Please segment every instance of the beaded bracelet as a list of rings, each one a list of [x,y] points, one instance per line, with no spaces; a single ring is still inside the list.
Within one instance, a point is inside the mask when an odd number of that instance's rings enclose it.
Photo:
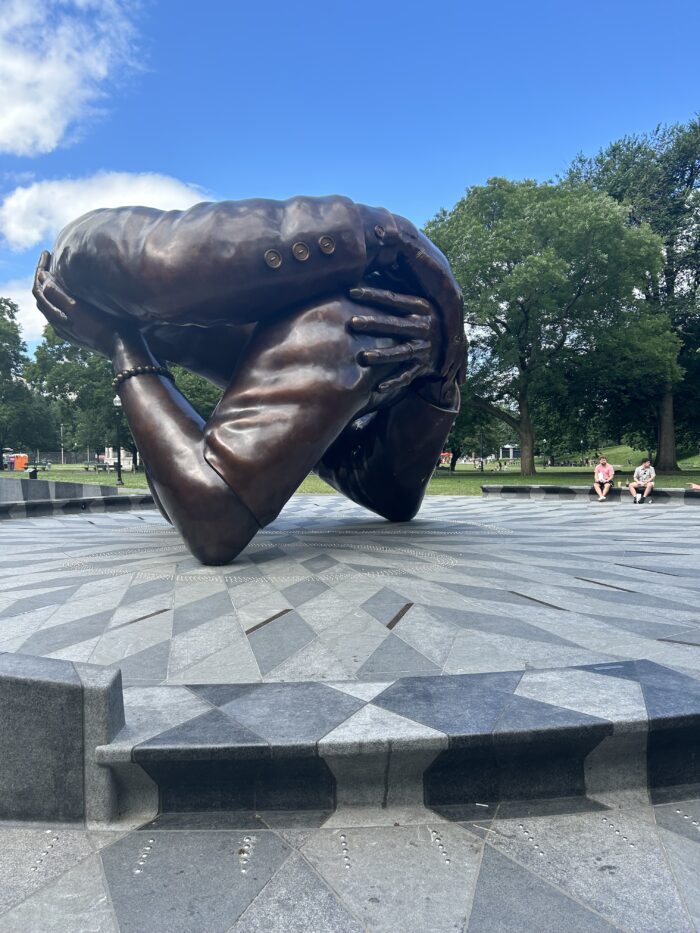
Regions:
[[[162,376],[169,379],[174,383],[175,379],[173,375],[167,368],[155,365],[150,364],[138,366],[121,371],[117,373],[112,381],[112,387],[116,390],[123,382],[132,377],[146,374]]]

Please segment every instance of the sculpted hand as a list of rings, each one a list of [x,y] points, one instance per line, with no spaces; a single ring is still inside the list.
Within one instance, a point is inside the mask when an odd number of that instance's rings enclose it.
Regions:
[[[74,299],[61,288],[49,270],[51,254],[45,250],[41,255],[36,272],[32,291],[38,307],[61,338],[70,342],[110,357],[117,334],[116,321],[92,306]]]
[[[466,371],[466,339],[464,329],[464,315],[462,294],[445,256],[429,239],[404,218],[396,217],[399,234],[398,261],[400,266],[403,262],[409,271],[416,279],[425,295],[438,307],[443,327],[444,348],[440,373],[448,380],[456,380],[459,385],[464,382]]]
[[[456,380],[459,385],[464,381],[466,370],[466,340],[464,332],[462,294],[445,257],[437,247],[409,221],[397,215],[391,215],[395,229],[389,230],[373,222],[379,218],[372,208],[362,208],[367,231],[375,231],[375,241],[368,233],[368,257],[371,263],[370,268],[386,274],[394,281],[405,281],[411,292],[415,289],[437,307],[442,325],[442,352],[439,371],[446,380]]]
[[[388,392],[408,385],[424,376],[438,376],[437,367],[440,354],[440,324],[434,307],[425,299],[388,290],[366,286],[350,289],[350,298],[363,304],[375,306],[384,312],[375,315],[365,313],[352,318],[348,326],[354,333],[383,337],[394,337],[402,341],[398,346],[362,351],[357,358],[362,366],[384,366],[388,364],[406,363],[408,367],[404,371],[388,379],[377,387],[378,392]]]

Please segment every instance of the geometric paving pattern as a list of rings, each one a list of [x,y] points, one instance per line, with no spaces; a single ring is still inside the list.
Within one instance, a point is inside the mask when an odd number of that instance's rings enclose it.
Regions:
[[[390,682],[405,677],[563,668],[645,658],[694,678],[700,676],[700,577],[697,570],[700,512],[689,508],[607,508],[605,504],[490,500],[461,497],[427,498],[418,518],[408,525],[391,525],[337,496],[295,496],[275,523],[264,530],[232,565],[204,568],[186,552],[177,533],[155,512],[104,513],[11,521],[0,525],[0,650],[121,667],[125,686],[303,681]]]
[[[123,668],[127,725],[110,747],[146,763],[199,743],[241,744],[262,757],[281,747],[322,756],[422,742],[432,755],[470,754],[461,736],[514,736],[549,724],[596,740],[586,755],[584,797],[530,801],[494,796],[490,805],[437,806],[435,814],[341,808],[334,813],[261,811],[166,812],[136,830],[100,831],[61,824],[0,824],[0,930],[4,933],[71,933],[309,931],[557,931],[700,931],[700,799],[682,799],[676,774],[656,774],[655,803],[599,777],[612,764],[604,757],[611,741],[631,752],[621,761],[626,773],[640,765],[640,787],[654,755],[654,723],[674,724],[700,709],[700,613],[697,607],[700,514],[693,509],[609,509],[602,504],[431,498],[411,525],[390,526],[337,496],[297,496],[235,563],[224,568],[202,568],[156,512],[104,513],[4,522],[0,527],[0,650]]]
[[[180,786],[178,803],[161,803],[164,810],[201,809],[218,805],[217,761],[288,761],[291,775],[303,761],[382,758],[381,780],[386,792],[423,781],[423,769],[436,762],[426,774],[426,799],[442,813],[454,806],[491,806],[503,799],[585,795],[607,806],[661,799],[664,794],[697,791],[698,718],[700,713],[700,680],[644,659],[567,668],[427,677],[403,677],[391,683],[362,681],[238,684],[132,686],[124,689],[126,727],[96,754],[100,764],[136,763],[146,770],[166,794],[174,781]],[[424,756],[425,761],[415,779],[401,772],[400,752]],[[680,728],[678,754],[668,749],[668,727]],[[242,790],[238,806],[253,807],[253,787]],[[191,762],[194,770],[182,771]]]
[[[324,813],[190,814],[164,817],[130,832],[91,831],[62,825],[0,826],[0,927],[4,933],[80,933],[87,930],[103,933],[240,933],[244,931],[334,933],[385,931],[463,930],[467,933],[490,933],[535,930],[589,933],[621,931],[690,933],[700,928],[700,903],[697,880],[700,870],[700,799],[619,810],[602,809],[585,800],[505,804],[481,821],[450,822],[439,817],[411,825],[352,824],[324,827]]]

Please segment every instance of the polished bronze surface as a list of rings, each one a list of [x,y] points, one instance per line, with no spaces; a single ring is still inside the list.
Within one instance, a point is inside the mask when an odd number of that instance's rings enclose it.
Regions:
[[[195,204],[190,210],[164,212],[138,206],[95,211],[78,219],[61,231],[52,254],[42,253],[33,289],[40,309],[62,337],[111,358],[119,393],[160,510],[181,532],[189,548],[203,563],[220,564],[233,560],[260,528],[272,521],[311,469],[353,500],[393,521],[407,521],[415,515],[458,408],[465,353],[461,295],[443,254],[406,219],[335,196]],[[221,402],[205,424],[161,368],[167,360],[206,377],[224,390]]]

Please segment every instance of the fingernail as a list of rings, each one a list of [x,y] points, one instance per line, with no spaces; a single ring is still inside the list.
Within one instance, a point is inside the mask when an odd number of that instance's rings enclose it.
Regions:
[[[353,288],[349,290],[349,295],[354,298],[358,298],[363,296],[364,290],[360,288]]]

